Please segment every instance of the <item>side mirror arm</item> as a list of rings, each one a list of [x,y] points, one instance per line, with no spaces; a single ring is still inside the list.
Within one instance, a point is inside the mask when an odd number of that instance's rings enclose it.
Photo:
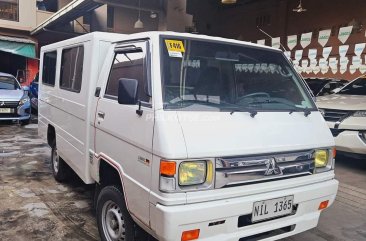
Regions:
[[[143,112],[143,110],[141,108],[141,102],[139,99],[138,104],[138,110],[137,108],[136,113],[138,116],[142,116]]]

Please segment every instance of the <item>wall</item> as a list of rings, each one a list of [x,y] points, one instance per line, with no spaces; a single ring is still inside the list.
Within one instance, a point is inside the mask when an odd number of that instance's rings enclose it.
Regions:
[[[349,44],[348,57],[352,57],[355,43],[366,42],[365,34],[366,18],[364,11],[366,7],[366,1],[362,0],[309,0],[303,1],[303,5],[308,11],[299,14],[291,10],[298,6],[299,0],[257,0],[253,1],[245,0],[238,0],[239,5],[225,6],[218,1],[202,0],[198,1],[194,0],[188,0],[187,10],[189,14],[193,14],[195,24],[199,33],[236,39],[255,42],[260,39],[266,39],[266,45],[270,45],[270,38],[260,32],[257,28],[259,17],[270,17],[269,23],[262,24],[261,28],[273,37],[281,37],[281,41],[284,46],[287,46],[287,36],[297,34],[299,40],[302,33],[311,31],[316,33],[320,30],[333,28],[333,35],[326,46],[334,46],[330,57],[338,57],[338,47],[342,43],[337,39],[339,27],[346,26],[354,19],[363,24],[359,32],[355,31],[345,44]],[[333,74],[329,72],[326,74],[318,74],[319,77],[328,77],[341,78],[351,80],[362,74],[358,71],[351,75],[347,70],[346,74]],[[315,34],[310,45],[304,51],[303,56],[307,56],[309,47],[318,49],[318,54],[322,54],[322,48],[317,40],[317,35]],[[294,50],[302,48],[298,40],[298,44]],[[315,74],[305,75],[303,76],[314,76]],[[291,56],[294,57],[294,51]]]
[[[5,28],[12,29],[29,31],[36,27],[36,0],[19,0],[19,22],[11,21],[0,19],[0,28]]]

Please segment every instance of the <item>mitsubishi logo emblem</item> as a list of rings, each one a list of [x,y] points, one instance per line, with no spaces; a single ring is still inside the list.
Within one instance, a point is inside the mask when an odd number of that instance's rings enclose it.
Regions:
[[[275,158],[271,158],[267,160],[266,163],[267,170],[266,170],[264,175],[266,176],[273,175],[281,175],[283,174],[282,171],[279,166],[278,166],[276,161]]]
[[[0,106],[4,106],[5,104],[5,102],[3,100],[1,103],[0,101]]]

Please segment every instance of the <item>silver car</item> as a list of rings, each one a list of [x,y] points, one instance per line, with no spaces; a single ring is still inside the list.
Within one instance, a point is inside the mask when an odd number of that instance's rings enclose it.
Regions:
[[[28,86],[22,87],[14,76],[9,74],[3,73],[0,72],[0,121],[7,120],[15,120],[19,121],[22,125],[29,124],[31,117],[30,101],[28,96],[29,88]]]

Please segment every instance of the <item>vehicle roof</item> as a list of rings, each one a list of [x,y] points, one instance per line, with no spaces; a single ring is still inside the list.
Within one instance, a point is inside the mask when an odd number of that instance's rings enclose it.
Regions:
[[[0,71],[0,76],[11,77],[16,78],[12,75],[7,73],[1,72]]]
[[[249,42],[219,37],[215,37],[206,35],[199,34],[183,33],[168,31],[147,31],[149,32],[144,32],[129,34],[112,33],[104,32],[94,32],[85,34],[80,36],[55,43],[42,47],[42,50],[46,50],[53,49],[70,45],[74,43],[81,42],[93,39],[100,40],[107,40],[111,42],[116,43],[128,40],[148,38],[155,38],[160,36],[185,37],[199,39],[214,41],[218,41],[231,43],[250,46],[274,51],[283,52],[279,49],[274,48],[267,46],[261,45]]]
[[[130,34],[126,35],[123,36],[120,41],[115,41],[118,42],[130,39],[147,38],[163,36],[171,36],[184,37],[200,39],[226,42],[240,44],[257,47],[260,48],[268,49],[280,52],[283,52],[279,49],[278,49],[271,47],[250,42],[232,39],[227,38],[210,36],[201,34],[183,33],[179,32],[167,31],[146,31],[148,32],[143,32]]]

